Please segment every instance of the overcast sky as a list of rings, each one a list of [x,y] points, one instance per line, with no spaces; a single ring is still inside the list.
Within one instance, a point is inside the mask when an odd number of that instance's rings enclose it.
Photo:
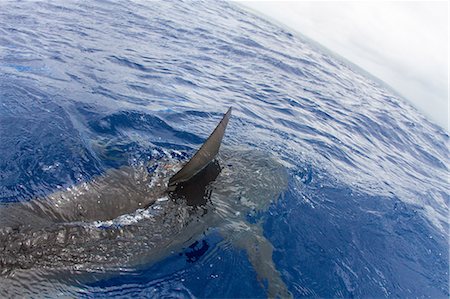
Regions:
[[[331,2],[257,1],[239,1],[239,3],[262,15],[267,16],[312,39],[361,67],[391,86],[408,100],[432,121],[448,130],[448,46],[449,42],[448,15],[448,1],[398,2],[379,1],[369,2]]]

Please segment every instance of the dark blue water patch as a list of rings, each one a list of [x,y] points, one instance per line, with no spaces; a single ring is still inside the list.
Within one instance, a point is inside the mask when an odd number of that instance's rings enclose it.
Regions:
[[[196,144],[201,144],[204,140],[196,135],[188,132],[175,129],[169,125],[159,117],[136,111],[122,111],[111,115],[109,115],[97,120],[89,122],[89,127],[96,133],[104,135],[120,135],[127,130],[140,131],[148,133],[149,139],[156,140],[163,140],[166,142],[174,142],[183,140],[185,142]]]
[[[199,259],[206,253],[210,246],[206,240],[202,240],[200,241],[196,241],[192,244],[190,245],[188,249],[185,250],[184,254],[186,257],[187,262],[191,263],[195,262]]]
[[[0,88],[0,100],[3,108],[0,113],[0,124],[2,131],[0,138],[0,149],[2,156],[0,163],[0,202],[19,201],[37,196],[41,196],[57,188],[71,185],[100,173],[99,163],[85,147],[85,142],[73,125],[69,116],[65,110],[55,102],[56,97],[33,88],[19,85],[12,85],[3,83]]]
[[[97,142],[96,146],[94,147],[95,155],[97,159],[102,165],[102,169],[114,168],[118,168],[125,165],[129,164],[132,157],[136,159],[140,156],[144,156],[149,159],[149,158],[153,158],[153,148],[149,148],[143,151],[142,147],[139,143],[135,142],[131,142],[130,140],[122,138],[115,138],[111,140],[100,139],[101,142]]]
[[[273,217],[268,217],[263,230],[276,248],[274,255],[275,264],[283,269],[287,269],[284,274],[289,287],[296,297],[381,297],[402,297],[406,292],[414,296],[440,298],[448,296],[448,249],[444,244],[448,241],[421,215],[419,207],[405,203],[395,198],[359,194],[355,194],[352,190],[339,187],[323,187],[313,184],[300,191],[290,188],[284,198],[271,207],[269,212]],[[313,204],[299,200],[299,191],[311,197]],[[428,284],[430,278],[434,283]]]

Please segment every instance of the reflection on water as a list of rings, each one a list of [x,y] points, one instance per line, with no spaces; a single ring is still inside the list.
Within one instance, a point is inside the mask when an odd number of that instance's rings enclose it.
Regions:
[[[0,276],[1,296],[65,293],[83,296],[174,297],[266,297],[268,293],[315,297],[448,297],[449,225],[448,134],[428,121],[410,105],[349,66],[300,38],[227,2],[125,2],[72,0],[61,3],[0,1],[0,239],[2,263],[11,268],[32,268],[37,270],[18,270],[8,277]],[[175,171],[204,141],[226,109],[232,105],[234,111],[223,145],[249,149],[222,152],[221,173],[210,187],[212,191],[206,210],[175,202],[150,184],[166,178],[165,172]],[[101,200],[102,209],[80,209],[75,214],[79,200],[93,202],[86,192],[94,197],[97,191],[111,200]],[[21,202],[19,212],[3,204]],[[174,169],[161,169],[158,163],[166,160]],[[52,195],[61,208],[45,203]],[[189,262],[185,253],[194,253],[195,262]],[[282,168],[269,157],[276,157],[288,171]],[[260,162],[255,166],[247,156]]]
[[[106,172],[104,176],[71,188],[66,191],[49,195],[47,199],[34,200],[28,203],[13,203],[2,207],[2,227],[0,231],[0,242],[6,245],[1,252],[0,264],[2,275],[13,282],[24,273],[35,273],[50,270],[46,276],[53,277],[57,272],[59,283],[68,284],[59,277],[70,277],[69,282],[74,281],[76,275],[81,275],[83,280],[89,281],[87,273],[94,272],[97,280],[102,272],[109,277],[113,272],[129,271],[141,264],[149,264],[187,246],[191,250],[185,252],[188,261],[193,262],[204,254],[209,247],[205,241],[194,241],[209,229],[217,228],[226,242],[241,242],[240,246],[246,250],[254,245],[251,239],[235,237],[241,232],[249,229],[243,218],[247,213],[267,208],[271,201],[276,200],[287,185],[287,172],[281,164],[266,154],[255,151],[225,148],[219,156],[219,160],[212,163],[195,177],[195,183],[200,182],[201,186],[190,183],[180,184],[175,192],[164,194],[169,179],[175,172],[169,158],[156,162],[156,166],[145,164],[155,172],[149,174],[146,167],[137,168],[127,167]],[[140,208],[130,213],[124,212],[113,219],[101,219],[106,216],[103,208],[120,210],[119,199],[128,204],[142,202],[154,194],[158,195],[146,209]],[[262,269],[260,273],[271,286],[271,275],[280,276],[274,269]],[[271,251],[259,255],[265,259],[264,263],[272,263]],[[112,200],[114,204],[105,206],[101,200]],[[33,283],[26,275],[21,284]],[[15,290],[7,287],[4,296]],[[79,212],[91,209],[87,215]],[[111,197],[111,192],[115,193],[116,198]],[[279,292],[276,285],[273,292]],[[63,215],[56,215],[60,210]]]

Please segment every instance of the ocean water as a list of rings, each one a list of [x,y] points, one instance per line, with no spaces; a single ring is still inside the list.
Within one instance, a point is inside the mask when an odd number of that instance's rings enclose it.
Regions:
[[[202,144],[228,107],[234,109],[224,140],[223,148],[246,148],[277,160],[287,171],[287,183],[282,192],[261,209],[251,210],[239,220],[260,227],[257,231],[273,248],[271,261],[292,297],[418,297],[445,298],[449,296],[449,229],[448,134],[425,118],[405,101],[343,62],[297,36],[230,3],[212,2],[66,1],[56,4],[46,1],[21,2],[5,1],[0,3],[0,203],[0,214],[7,204],[32,201],[92,180],[122,166],[138,166],[163,152],[176,161],[184,161]],[[57,284],[50,278],[26,270],[0,275],[0,296],[5,297],[23,296],[132,297],[267,297],[268,281],[259,278],[251,255],[221,233],[221,226],[213,222],[210,227],[182,246],[170,250],[156,261],[141,263],[123,270],[80,279],[65,279]],[[279,183],[267,173],[259,184],[245,186],[254,201],[264,197],[264,188]],[[267,266],[271,257],[266,256],[258,261]],[[9,244],[0,244],[0,253],[4,253]],[[250,175],[258,178],[258,169]]]

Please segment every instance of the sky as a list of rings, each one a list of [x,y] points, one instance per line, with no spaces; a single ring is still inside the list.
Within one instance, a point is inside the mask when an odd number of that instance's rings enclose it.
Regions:
[[[238,1],[238,3],[262,16],[276,21],[293,30],[310,38],[362,68],[389,85],[426,116],[431,121],[449,131],[448,117],[449,113],[448,93],[449,5],[447,1],[361,1],[357,2],[293,1]]]

